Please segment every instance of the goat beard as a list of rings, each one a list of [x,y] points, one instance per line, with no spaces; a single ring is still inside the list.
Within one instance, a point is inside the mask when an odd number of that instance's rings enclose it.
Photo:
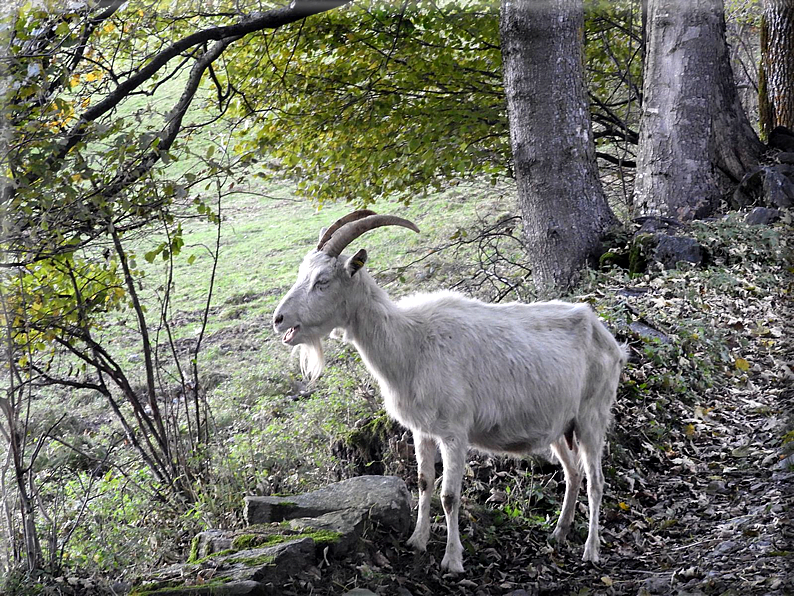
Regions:
[[[299,352],[301,373],[308,379],[310,383],[314,383],[320,376],[324,368],[325,361],[322,340],[319,338],[308,343],[300,344],[294,349]]]

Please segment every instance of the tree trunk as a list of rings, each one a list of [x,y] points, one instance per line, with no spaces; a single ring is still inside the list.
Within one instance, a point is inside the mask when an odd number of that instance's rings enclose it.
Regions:
[[[759,73],[759,101],[761,130],[765,138],[776,126],[784,126],[794,131],[794,0],[765,0],[761,32],[761,67]]]
[[[649,34],[645,68],[638,160],[634,202],[636,214],[673,217],[682,220],[705,217],[715,212],[722,198],[730,193],[748,168],[756,163],[763,149],[741,106],[732,73],[725,36],[724,7],[722,0],[649,0]]]
[[[513,161],[526,244],[536,284],[542,293],[565,289],[573,282],[579,269],[597,254],[603,233],[619,223],[607,204],[598,176],[589,110],[583,74],[583,35],[584,25],[582,0],[502,0],[500,26],[504,81],[507,103]]]

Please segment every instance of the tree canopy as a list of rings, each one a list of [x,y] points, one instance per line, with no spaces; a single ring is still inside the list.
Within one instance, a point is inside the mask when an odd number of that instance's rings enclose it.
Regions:
[[[282,30],[280,43],[260,38],[235,50],[235,68],[226,71],[225,85],[239,94],[232,99],[229,113],[237,117],[238,150],[252,160],[266,156],[277,157],[279,173],[295,177],[300,191],[318,202],[344,200],[367,205],[382,196],[400,196],[405,200],[451,181],[469,177],[513,176],[500,53],[498,3],[486,0],[443,2],[416,0],[401,4],[401,9],[373,0],[330,12],[303,27]],[[634,2],[589,3],[587,27],[587,60],[597,139],[606,147],[600,154],[612,161],[632,161],[631,143],[636,143],[636,104],[641,84],[639,14]]]

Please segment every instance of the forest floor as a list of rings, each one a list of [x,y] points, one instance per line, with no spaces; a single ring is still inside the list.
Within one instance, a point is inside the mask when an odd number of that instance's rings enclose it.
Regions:
[[[644,461],[641,466],[645,472],[628,510],[606,506],[602,519],[601,563],[593,564],[581,562],[584,532],[559,549],[545,543],[549,530],[509,520],[497,525],[483,507],[464,502],[461,514],[463,533],[468,535],[464,576],[442,574],[439,566],[444,550],[443,516],[438,522],[427,554],[415,555],[399,538],[385,534],[373,536],[366,550],[323,568],[313,568],[282,587],[282,595],[341,594],[352,587],[364,587],[378,594],[403,596],[470,595],[514,595],[657,594],[794,595],[794,474],[783,465],[780,445],[782,413],[794,411],[794,392],[789,387],[778,392],[747,393],[737,390],[726,395],[717,414],[710,414],[707,423],[711,430],[682,443],[679,448]],[[607,491],[606,502],[617,497],[614,491]],[[582,506],[579,520],[587,519]]]
[[[588,272],[576,291],[564,299],[590,303],[632,355],[619,389],[604,465],[606,485],[601,516],[601,563],[581,562],[586,530],[586,496],[582,490],[569,542],[556,548],[546,544],[562,502],[562,469],[540,458],[514,459],[469,453],[460,518],[465,574],[443,574],[440,569],[446,531],[440,502],[433,503],[433,527],[427,554],[417,555],[405,546],[406,538],[382,528],[368,535],[359,552],[312,567],[273,590],[282,596],[341,595],[358,586],[382,596],[495,596],[622,594],[794,595],[794,317],[791,219],[771,226],[748,226],[739,212],[715,221],[691,224],[686,231],[697,238],[709,256],[703,266],[664,270],[657,267],[638,277],[618,267]],[[229,476],[219,468],[214,514],[200,527],[237,527],[242,495],[300,492],[352,474],[396,473],[416,495],[416,471],[410,434],[394,425],[358,454],[340,448],[353,431],[378,418],[382,406],[371,380],[351,348],[327,342],[327,369],[317,386],[307,392],[279,339],[268,328],[275,302],[290,285],[301,256],[315,241],[304,228],[322,225],[348,208],[342,205],[319,214],[299,203],[237,203],[250,206],[230,219],[207,345],[207,374],[220,379],[210,395]],[[370,272],[393,294],[452,287],[487,300],[499,299],[503,288],[492,285],[525,277],[509,199],[495,200],[493,188],[481,190],[485,207],[476,206],[468,187],[425,201],[417,200],[399,213],[421,223],[425,237],[385,231],[368,238]],[[91,575],[93,589],[71,588],[68,576],[32,593],[67,595],[114,594],[134,576],[158,565],[186,560],[191,528],[156,546],[114,536],[107,547],[130,561]],[[175,326],[189,336],[194,313],[200,310],[201,254],[193,267],[183,269],[189,285],[183,286]],[[157,540],[166,530],[142,525],[145,515],[134,515],[135,522],[115,528]],[[119,331],[115,347],[132,362],[137,344]],[[96,548],[90,528],[108,526],[109,509],[97,511],[98,526],[89,526],[85,549]],[[197,246],[210,243],[211,231],[190,239]],[[439,249],[428,250],[426,238],[442,239]],[[532,300],[518,290],[505,299]],[[108,416],[100,403],[95,416]]]
[[[593,302],[616,300],[605,311],[622,312],[660,332],[661,341],[649,343],[624,327],[617,316],[609,321],[619,338],[629,341],[633,357],[619,392],[605,465],[608,485],[603,502],[601,563],[581,562],[586,526],[585,498],[580,496],[576,530],[567,544],[554,549],[546,543],[562,491],[561,473],[550,465],[470,454],[461,517],[465,548],[463,576],[442,573],[439,566],[444,550],[445,529],[440,504],[435,504],[436,521],[427,554],[416,555],[404,546],[404,539],[387,534],[373,535],[363,552],[321,568],[314,568],[281,588],[283,594],[340,594],[356,586],[379,594],[407,596],[474,595],[666,594],[771,595],[794,594],[794,390],[792,371],[794,305],[790,299],[792,272],[786,241],[765,256],[752,248],[754,240],[767,232],[733,226],[730,232],[704,227],[705,237],[711,238],[711,263],[704,269],[658,273],[633,282],[631,286],[605,288],[601,282],[587,299]],[[398,470],[415,491],[410,460],[395,456],[390,468]],[[409,439],[398,430],[390,443],[408,459]]]

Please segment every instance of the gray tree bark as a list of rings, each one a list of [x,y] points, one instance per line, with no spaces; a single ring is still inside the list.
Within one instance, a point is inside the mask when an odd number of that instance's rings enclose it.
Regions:
[[[649,0],[649,28],[643,90],[644,97],[641,120],[634,202],[636,214],[666,216],[684,220],[706,217],[718,209],[721,199],[730,193],[749,167],[756,164],[763,149],[741,106],[733,76],[726,42],[723,0]]]
[[[536,285],[542,294],[552,293],[566,288],[575,281],[578,271],[591,259],[597,256],[603,234],[619,223],[607,203],[598,176],[588,103],[584,81],[583,52],[584,21],[582,0],[502,0],[500,25],[503,71],[508,111],[512,153],[525,241]]]
[[[767,136],[776,126],[784,126],[794,130],[794,0],[765,0],[761,34],[761,67],[759,73],[759,95],[761,128]]]

